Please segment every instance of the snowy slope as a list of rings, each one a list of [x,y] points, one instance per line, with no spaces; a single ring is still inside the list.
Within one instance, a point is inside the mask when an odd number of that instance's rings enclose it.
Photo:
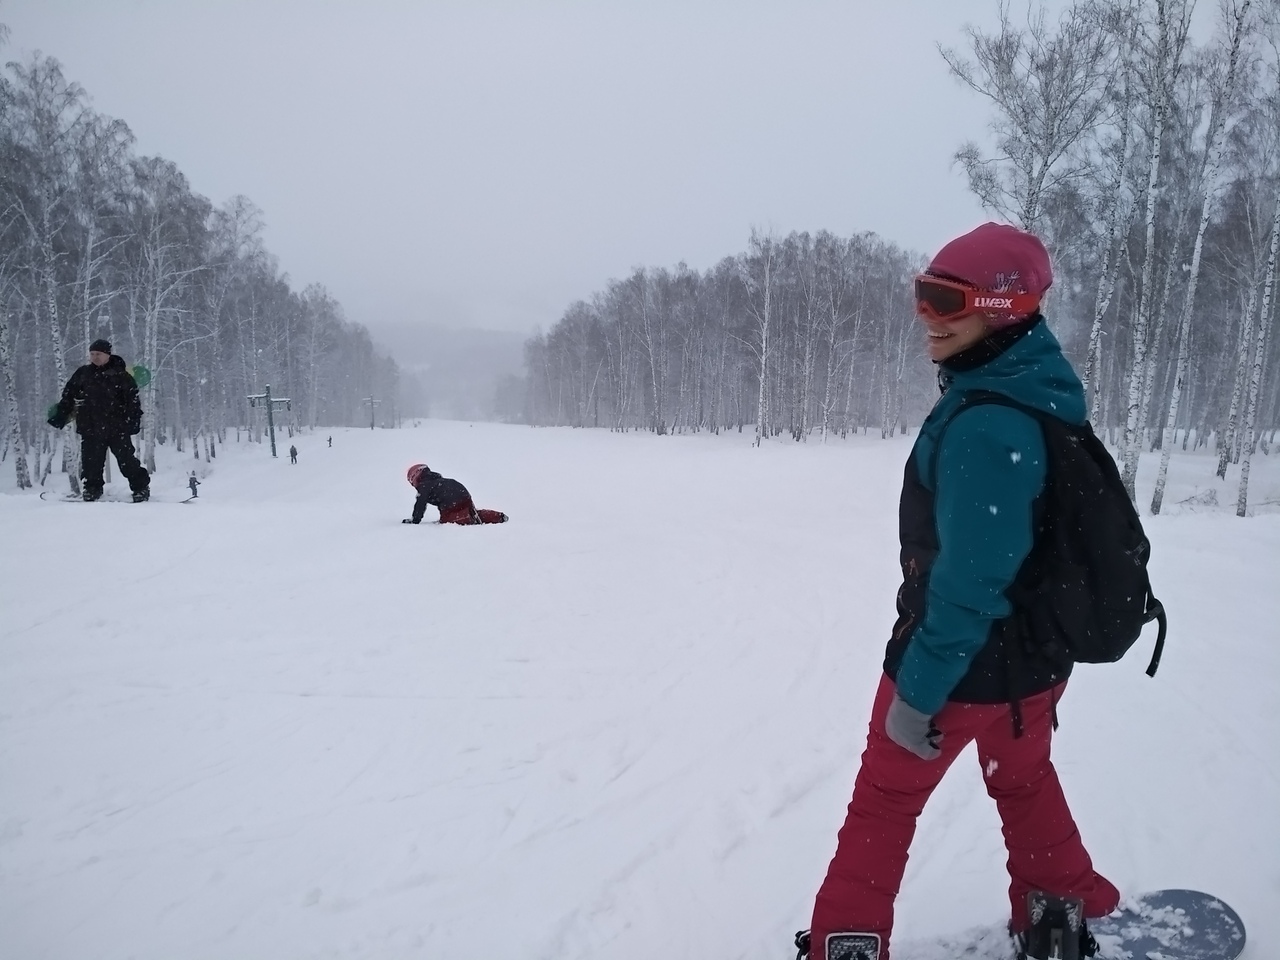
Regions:
[[[229,446],[207,472],[197,504],[55,504],[4,487],[0,517],[0,958],[28,960],[313,960],[324,958],[781,959],[807,915],[848,799],[894,602],[896,493],[910,438],[750,448],[748,435],[672,437],[427,421],[420,428],[300,437],[298,467],[256,445]],[[1143,677],[1146,648],[1117,666],[1079,669],[1064,701],[1056,753],[1066,789],[1098,866],[1128,891],[1187,885],[1216,891],[1241,911],[1260,960],[1280,938],[1280,772],[1274,734],[1280,727],[1280,514],[1177,507],[1150,521],[1156,580],[1173,628],[1158,678]],[[1006,888],[998,823],[974,764],[960,760],[926,811],[912,852],[895,941],[899,960],[931,955],[920,939],[1002,919]],[[499,528],[404,527],[413,497],[402,473],[416,459],[465,481],[479,504],[513,516]],[[1175,457],[1171,502],[1215,486],[1205,457]],[[1280,467],[1268,457],[1254,467],[1254,501],[1280,500]],[[178,498],[189,461],[173,459],[156,479],[156,493]]]

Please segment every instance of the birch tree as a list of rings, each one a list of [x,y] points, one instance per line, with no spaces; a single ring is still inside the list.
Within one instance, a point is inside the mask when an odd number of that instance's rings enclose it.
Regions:
[[[939,49],[952,74],[967,87],[991,101],[995,111],[991,126],[998,155],[988,158],[973,140],[962,146],[955,156],[969,178],[970,188],[986,206],[1030,231],[1039,231],[1045,194],[1082,173],[1072,152],[1103,118],[1115,72],[1114,37],[1094,4],[1073,2],[1051,26],[1043,9],[1028,13],[1025,27],[1014,26],[1008,0],[1000,0],[998,29],[990,35],[970,26],[967,30],[971,57],[943,47]]]
[[[1099,277],[1085,363],[1081,377],[1091,422],[1099,422],[1102,391],[1097,381],[1102,349],[1103,323],[1114,296],[1121,263],[1121,250],[1117,248],[1128,234],[1134,207],[1126,201],[1125,176],[1130,156],[1130,145],[1132,137],[1133,79],[1131,56],[1134,45],[1134,34],[1131,28],[1118,30],[1120,52],[1115,64],[1121,75],[1115,124],[1116,135],[1112,143],[1099,151],[1102,167],[1111,166],[1102,206],[1106,226],[1103,243],[1104,255]]]
[[[755,424],[755,446],[759,446],[764,438],[769,435],[768,406],[768,388],[772,356],[775,320],[774,307],[777,261],[777,240],[771,235],[753,229],[747,254],[742,258],[740,268],[742,279],[748,291],[747,312],[752,321],[750,338],[742,341],[754,358],[758,384]]]
[[[20,490],[33,486],[26,455],[26,446],[22,432],[17,399],[13,360],[10,342],[10,324],[8,312],[4,305],[5,293],[3,280],[0,278],[0,371],[3,377],[3,392],[7,434],[14,457],[14,466],[17,485]]]
[[[1206,136],[1205,163],[1199,218],[1178,332],[1178,356],[1174,383],[1164,433],[1159,470],[1151,506],[1152,514],[1159,514],[1162,505],[1173,442],[1171,431],[1175,428],[1189,362],[1191,327],[1206,232],[1212,212],[1213,199],[1218,188],[1218,176],[1228,119],[1235,107],[1238,70],[1246,35],[1250,29],[1250,0],[1226,0],[1227,34],[1225,77],[1213,101],[1208,132]]]
[[[71,197],[74,181],[69,163],[89,117],[84,90],[77,84],[67,82],[57,61],[35,54],[28,65],[9,64],[16,78],[12,86],[15,130],[21,131],[14,145],[16,155],[26,168],[22,173],[25,189],[13,190],[12,201],[25,226],[36,255],[32,264],[36,276],[37,302],[48,337],[55,381],[59,386],[67,381],[66,355],[59,302],[60,294],[58,237],[72,214]],[[78,445],[70,443],[64,445],[64,467],[72,494],[80,494]]]
[[[1143,45],[1149,111],[1151,119],[1145,206],[1145,244],[1137,317],[1132,336],[1133,348],[1129,377],[1128,404],[1122,444],[1122,481],[1131,499],[1136,499],[1135,482],[1141,447],[1139,434],[1148,350],[1147,334],[1150,326],[1154,292],[1152,288],[1157,252],[1155,238],[1162,146],[1173,87],[1180,71],[1189,28],[1192,5],[1182,0],[1153,0],[1155,25],[1143,24],[1143,34],[1148,42]],[[1154,37],[1149,36],[1149,27],[1154,28]]]
[[[262,386],[247,374],[266,370],[284,377],[279,385],[311,399],[311,425],[349,423],[361,416],[356,397],[400,389],[399,371],[377,353],[360,325],[344,320],[335,301],[310,314],[260,245],[260,215],[245,198],[234,198],[228,211],[214,212],[207,200],[193,193],[176,165],[158,158],[135,158],[127,125],[89,110],[86,92],[65,80],[56,61],[37,55],[0,73],[0,313],[4,428],[0,430],[0,457],[13,451],[20,484],[45,482],[59,453],[73,489],[78,480],[77,445],[71,432],[59,436],[43,426],[50,395],[67,380],[69,358],[79,360],[92,337],[107,336],[121,356],[145,362],[155,377],[144,390],[143,457],[154,470],[156,444],[171,441],[180,450],[190,438],[193,456],[212,456],[228,425],[252,425],[244,396]],[[399,399],[387,395],[390,420],[399,414]],[[228,359],[244,359],[240,372]]]
[[[1272,61],[1270,65],[1273,88],[1263,111],[1264,121],[1262,127],[1270,136],[1269,172],[1275,194],[1261,308],[1258,319],[1256,339],[1252,351],[1252,360],[1244,420],[1241,474],[1237,498],[1236,513],[1239,518],[1247,515],[1249,483],[1256,436],[1256,430],[1274,307],[1274,294],[1280,248],[1280,160],[1275,149],[1280,138],[1276,122],[1280,117],[1280,54],[1274,33],[1271,38]],[[1274,432],[1276,411],[1280,404],[1272,404],[1272,426]],[[1276,379],[1273,365],[1271,378]]]

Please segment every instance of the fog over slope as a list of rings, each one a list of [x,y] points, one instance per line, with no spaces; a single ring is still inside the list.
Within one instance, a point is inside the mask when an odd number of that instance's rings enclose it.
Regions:
[[[486,420],[499,418],[494,399],[501,379],[523,374],[523,346],[527,335],[519,332],[451,328],[438,325],[395,322],[369,326],[375,342],[395,359],[403,375],[402,396],[405,416],[429,416],[447,419]]]

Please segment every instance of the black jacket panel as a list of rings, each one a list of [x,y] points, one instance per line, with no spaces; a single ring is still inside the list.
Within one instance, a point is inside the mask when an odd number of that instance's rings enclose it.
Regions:
[[[50,423],[60,429],[74,416],[77,432],[82,436],[102,437],[129,436],[138,433],[141,426],[142,412],[137,385],[127,370],[123,358],[113,354],[109,361],[101,367],[89,363],[79,367],[68,380]]]
[[[1054,661],[1021,643],[1017,608],[1013,616],[993,623],[991,634],[948,699],[959,703],[995,703],[1012,702],[1043,692],[1066,680],[1071,672],[1071,665]],[[934,494],[920,482],[914,451],[906,464],[899,513],[903,583],[897,597],[898,618],[887,646],[884,664],[885,671],[894,681],[912,633],[924,617],[930,571],[939,549],[934,510]]]
[[[428,504],[443,510],[469,499],[470,494],[463,484],[456,480],[444,477],[440,474],[432,471],[424,471],[420,476],[415,488],[418,492],[412,515],[413,522],[421,522]]]

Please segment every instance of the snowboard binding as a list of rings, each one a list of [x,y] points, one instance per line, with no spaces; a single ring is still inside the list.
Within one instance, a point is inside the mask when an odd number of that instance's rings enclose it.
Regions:
[[[1018,934],[1018,960],[1084,960],[1097,954],[1097,943],[1086,929],[1083,901],[1077,898],[1054,897],[1039,890],[1028,893],[1028,910],[1032,926],[1024,933]]]
[[[828,934],[826,941],[826,960],[879,960],[881,941],[879,935],[873,934],[840,932]],[[796,960],[807,960],[810,956],[811,938],[809,930],[802,930],[795,935],[795,945],[798,951]]]

